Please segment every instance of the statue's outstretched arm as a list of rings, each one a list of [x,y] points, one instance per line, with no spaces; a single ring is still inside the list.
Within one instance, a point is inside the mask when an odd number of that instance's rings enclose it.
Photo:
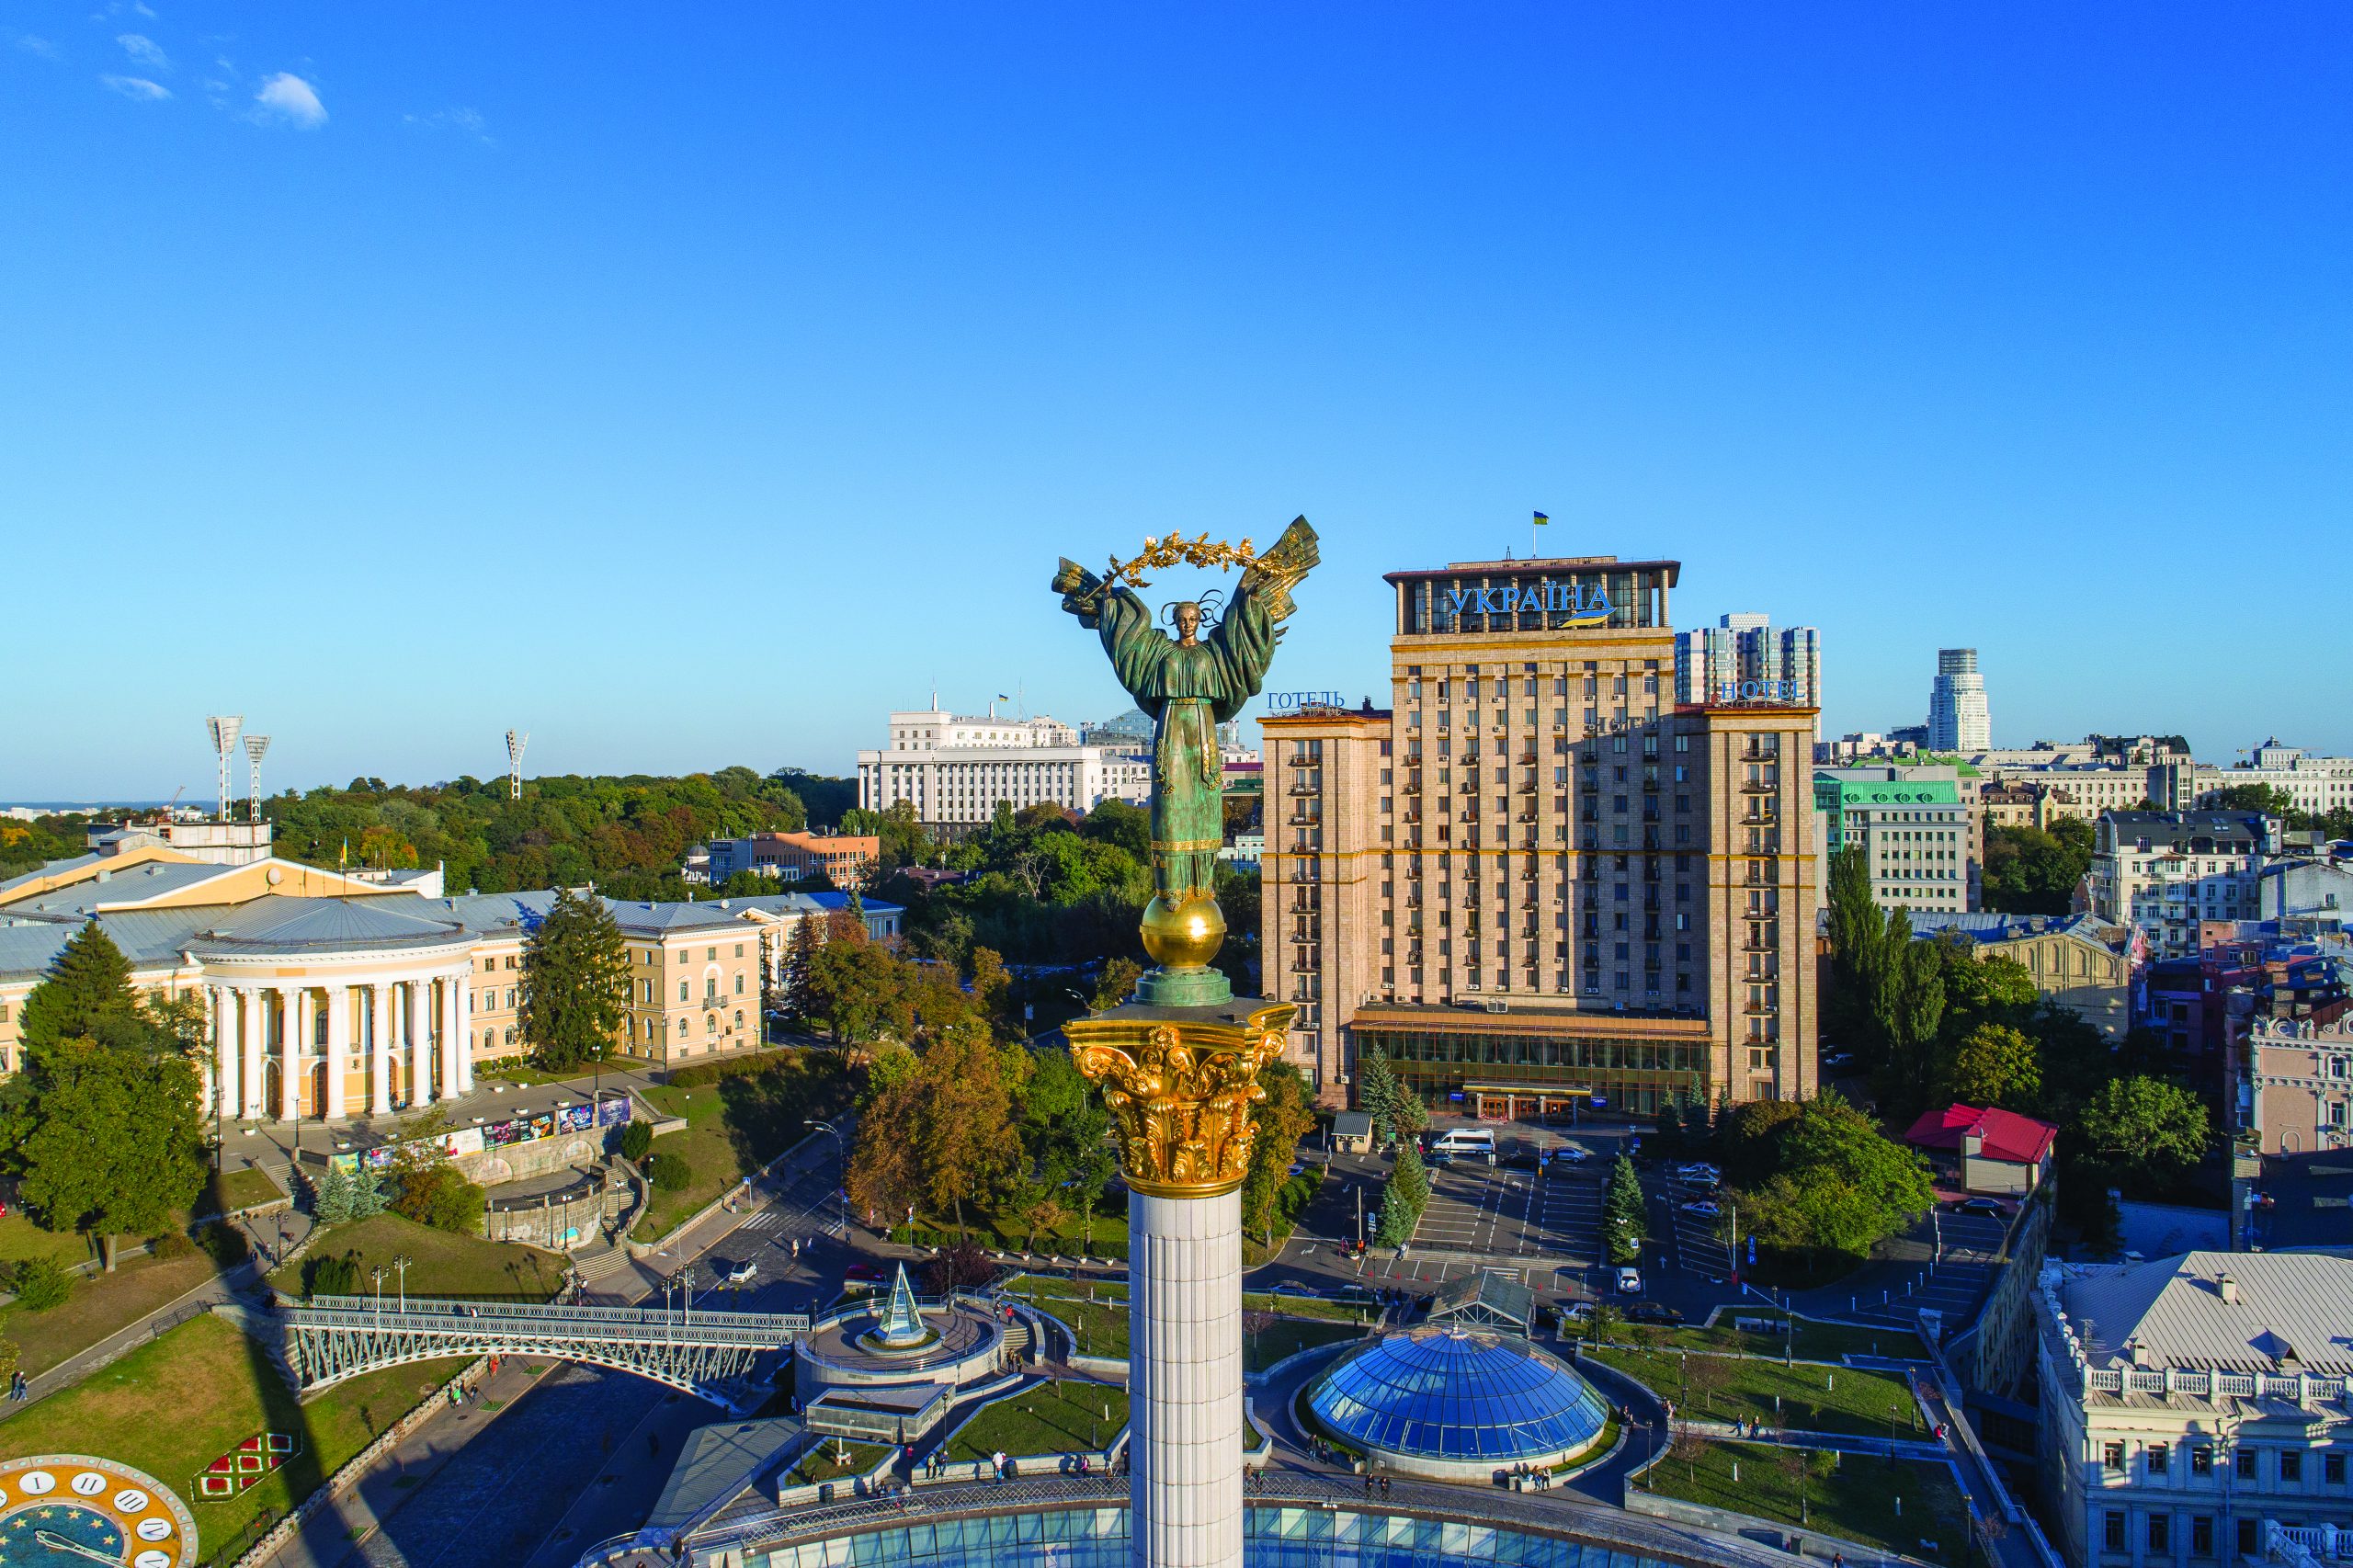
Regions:
[[[1066,558],[1062,558],[1051,585],[1053,590],[1063,596],[1063,609],[1077,617],[1085,626],[1093,630],[1097,624],[1107,585],[1101,577]]]

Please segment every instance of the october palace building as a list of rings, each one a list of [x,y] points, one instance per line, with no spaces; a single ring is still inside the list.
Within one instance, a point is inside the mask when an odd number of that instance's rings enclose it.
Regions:
[[[76,931],[96,923],[129,959],[135,984],[152,993],[199,997],[212,1023],[214,1051],[205,1065],[208,1096],[224,1119],[263,1119],[385,1114],[470,1092],[476,1063],[523,1052],[518,1023],[524,944],[558,896],[551,891],[440,897],[438,873],[388,882],[313,868],[267,854],[236,865],[201,858],[145,835],[98,835],[96,851],[0,882],[0,1073],[17,1071],[22,1004]],[[624,934],[633,979],[619,1053],[662,1065],[756,1047],[763,1038],[761,1007],[796,925],[845,909],[847,894],[788,894],[684,903],[606,902]],[[870,902],[863,912],[873,935],[895,935],[899,909]]]

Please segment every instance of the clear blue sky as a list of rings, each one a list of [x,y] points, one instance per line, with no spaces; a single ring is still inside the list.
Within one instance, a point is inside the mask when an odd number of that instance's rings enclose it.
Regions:
[[[890,709],[1024,690],[1031,709],[1080,720],[1125,706],[1097,650],[1045,589],[1059,553],[1095,562],[1171,527],[1266,540],[1303,511],[1325,541],[1270,685],[1378,692],[1388,624],[1381,572],[1526,549],[1529,509],[1550,511],[1554,551],[1680,558],[1679,622],[1749,608],[1824,629],[1830,733],[1919,721],[1939,644],[1981,647],[2000,741],[2163,728],[2220,759],[2266,734],[2353,752],[2345,667],[2353,12],[2341,6],[0,6],[0,497],[8,608],[0,799],[208,790],[202,715],[234,710],[274,736],[273,784],[495,774],[509,724],[532,731],[531,772],[849,765]]]

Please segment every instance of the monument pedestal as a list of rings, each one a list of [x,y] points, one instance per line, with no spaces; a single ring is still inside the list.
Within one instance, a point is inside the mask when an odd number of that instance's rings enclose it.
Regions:
[[[1066,1025],[1079,1070],[1100,1085],[1119,1129],[1130,1198],[1131,1541],[1137,1568],[1242,1568],[1244,1538],[1244,1375],[1241,1336],[1242,1233],[1239,1196],[1255,1137],[1247,1108],[1264,1094],[1254,1082],[1260,1067],[1279,1054],[1293,1009],[1290,1005],[1235,998],[1220,1005],[1188,1008],[1133,1004]]]

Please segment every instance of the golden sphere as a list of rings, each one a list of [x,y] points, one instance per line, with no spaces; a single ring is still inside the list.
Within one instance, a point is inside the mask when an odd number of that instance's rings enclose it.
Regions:
[[[1143,913],[1141,926],[1142,943],[1149,955],[1164,969],[1197,969],[1206,966],[1220,949],[1227,926],[1214,897],[1196,897],[1173,906],[1156,893]]]

